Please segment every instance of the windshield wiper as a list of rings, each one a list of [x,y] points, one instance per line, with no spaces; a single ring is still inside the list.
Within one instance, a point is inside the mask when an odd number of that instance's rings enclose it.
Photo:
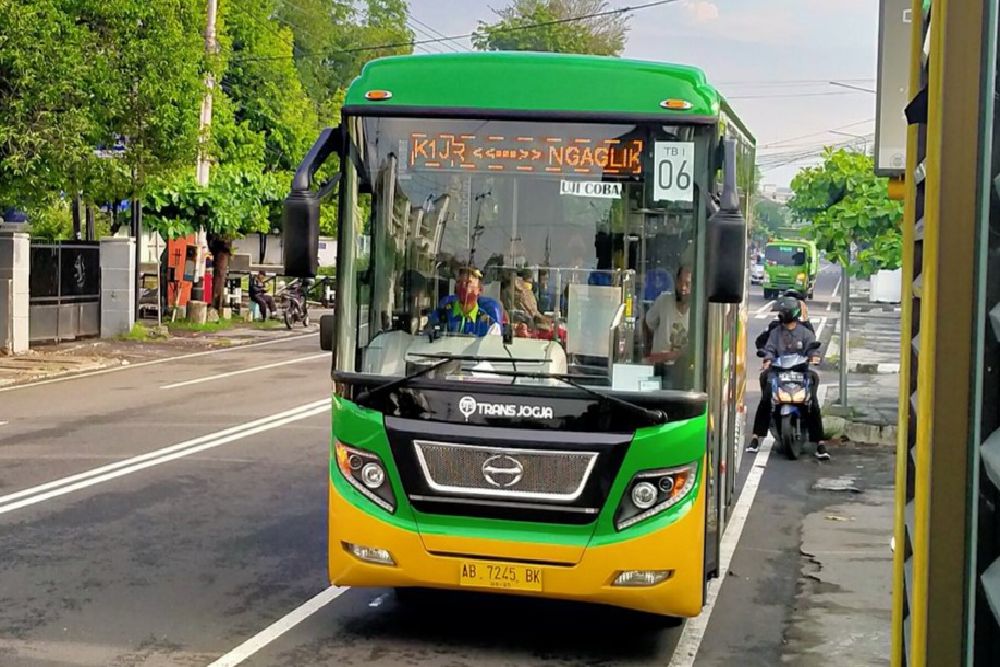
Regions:
[[[574,378],[584,378],[588,376],[559,374],[539,372],[525,372],[491,371],[500,376],[522,377],[533,379],[555,379],[605,401],[616,404],[646,418],[654,424],[663,424],[670,420],[664,411],[648,408],[618,396],[591,388],[578,382]]]
[[[368,400],[374,395],[395,389],[404,385],[415,379],[427,374],[442,367],[456,359],[452,357],[446,357],[418,369],[400,378],[378,385],[371,389],[366,390],[360,393],[355,399],[357,403],[362,404]]]

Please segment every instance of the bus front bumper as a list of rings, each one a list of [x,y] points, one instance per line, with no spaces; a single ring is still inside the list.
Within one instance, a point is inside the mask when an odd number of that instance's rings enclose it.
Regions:
[[[695,502],[684,515],[666,527],[631,539],[581,549],[554,544],[529,543],[473,537],[433,536],[431,552],[415,527],[399,527],[358,509],[331,485],[329,491],[329,576],[331,585],[367,587],[416,587],[506,593],[611,605],[665,616],[694,618],[702,610],[704,587],[704,486],[700,488]],[[461,585],[461,570],[471,561],[530,566],[540,573],[540,590],[533,591]],[[618,573],[629,570],[670,572],[666,579],[653,585],[613,585]],[[389,552],[393,565],[369,563],[347,550],[351,544]]]

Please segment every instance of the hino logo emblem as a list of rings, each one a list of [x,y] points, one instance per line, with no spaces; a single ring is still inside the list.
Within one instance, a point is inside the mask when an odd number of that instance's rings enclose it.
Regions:
[[[463,396],[458,403],[458,409],[467,422],[474,413],[485,416],[533,419],[554,419],[554,412],[552,406],[526,405],[521,405],[505,403],[490,403],[477,401],[473,396]]]
[[[493,486],[501,488],[508,488],[517,484],[523,478],[524,468],[522,463],[509,455],[500,454],[489,457],[483,464],[482,469],[485,480]]]

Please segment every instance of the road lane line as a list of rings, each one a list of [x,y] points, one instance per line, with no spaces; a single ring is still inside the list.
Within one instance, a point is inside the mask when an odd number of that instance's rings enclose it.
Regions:
[[[166,363],[174,361],[230,352],[304,339],[318,335],[318,331],[307,334],[283,337],[278,339],[246,344],[242,344],[214,350],[208,350],[163,358],[132,364],[123,365],[86,372],[73,375],[68,375],[22,384],[0,387],[0,393],[40,386],[71,380],[89,377]]]
[[[831,302],[837,298],[843,278],[842,274],[838,276],[837,281],[833,290],[832,290],[830,298]]]
[[[318,611],[348,590],[350,587],[342,587],[332,586],[325,589],[302,605],[278,620],[228,653],[211,663],[208,667],[232,667],[241,663]]]
[[[49,482],[0,497],[0,515],[18,509],[150,467],[253,435],[324,412],[329,409],[329,399],[323,399],[299,407],[183,442],[128,459]]]
[[[821,335],[823,330],[827,323],[827,317],[821,317],[818,326],[816,327],[815,336],[817,340],[820,340]]]
[[[250,373],[321,358],[329,358],[329,353],[324,352],[318,354],[256,366],[194,379],[178,382],[161,386],[160,389],[170,389],[194,385],[200,383],[223,379],[243,374]]]
[[[766,314],[770,311],[771,307],[775,304],[775,300],[771,300],[763,306],[756,311],[755,311],[754,315],[758,317],[762,315],[766,316]]]
[[[723,537],[720,550],[719,575],[709,583],[706,598],[706,603],[700,615],[687,621],[667,667],[693,667],[721,587],[728,575],[731,560],[743,530],[771,452],[774,440],[770,433],[763,441],[753,463],[753,469],[749,472]]]

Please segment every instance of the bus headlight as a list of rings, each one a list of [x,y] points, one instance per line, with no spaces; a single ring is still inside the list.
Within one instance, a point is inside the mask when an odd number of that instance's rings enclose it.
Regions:
[[[806,282],[807,277],[805,273],[801,273],[796,276],[796,283],[804,286]]]
[[[338,468],[346,481],[372,502],[388,512],[393,513],[396,506],[395,498],[383,463],[377,455],[369,451],[347,445],[337,440],[335,446],[335,456]]]
[[[697,479],[698,463],[693,462],[686,465],[674,468],[650,470],[639,472],[632,479],[626,489],[615,516],[615,525],[617,530],[623,530],[669,509],[688,496],[694,487]]]

